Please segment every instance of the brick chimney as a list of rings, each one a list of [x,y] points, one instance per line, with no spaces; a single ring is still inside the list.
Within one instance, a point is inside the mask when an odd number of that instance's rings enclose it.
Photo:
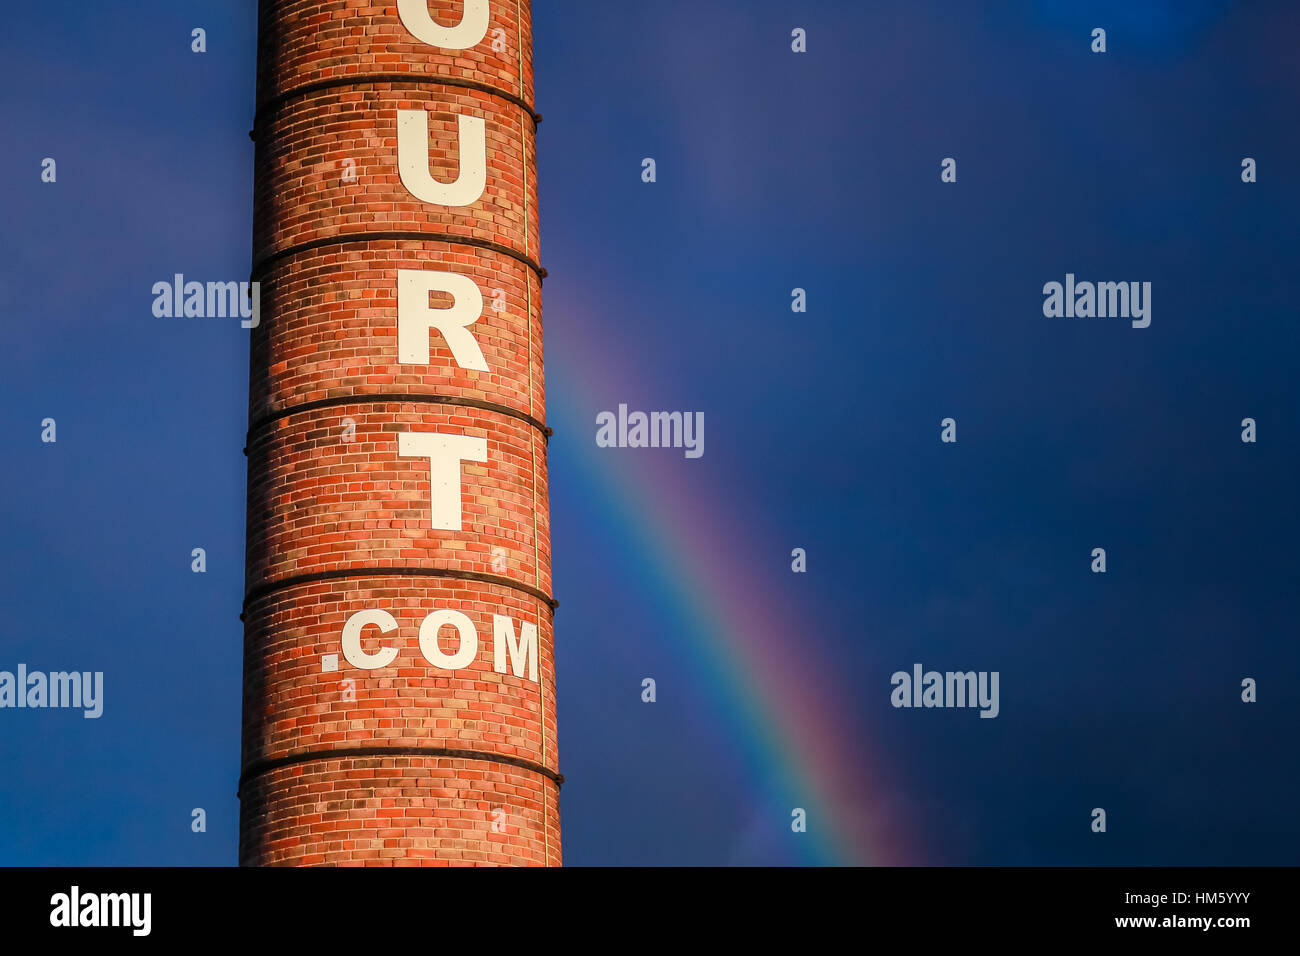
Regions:
[[[240,865],[557,865],[561,862],[547,472],[535,138],[530,0],[261,0],[259,18],[253,264],[262,321],[251,333],[240,849]]]

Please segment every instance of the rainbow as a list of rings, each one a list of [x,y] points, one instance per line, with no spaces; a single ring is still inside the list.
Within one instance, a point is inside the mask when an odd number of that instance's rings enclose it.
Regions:
[[[678,451],[651,449],[621,450],[596,447],[594,410],[616,407],[615,396],[649,393],[632,385],[627,374],[611,374],[608,356],[576,363],[572,353],[548,356],[548,419],[558,424],[552,455],[568,459],[554,472],[579,481],[582,495],[599,519],[632,543],[627,571],[647,588],[647,605],[661,610],[664,640],[700,673],[704,685],[714,689],[718,724],[737,745],[740,760],[762,799],[758,805],[773,808],[773,825],[789,825],[791,807],[805,808],[809,827],[798,842],[809,865],[878,865],[894,862],[897,837],[882,834],[888,824],[870,811],[875,801],[861,778],[867,750],[862,741],[845,739],[853,723],[838,719],[834,693],[795,652],[800,628],[786,603],[766,598],[746,575],[742,560],[708,560],[708,556],[744,554],[740,514],[723,515],[713,500],[709,508],[649,509],[646,502],[691,501],[680,489],[681,468],[691,466]]]

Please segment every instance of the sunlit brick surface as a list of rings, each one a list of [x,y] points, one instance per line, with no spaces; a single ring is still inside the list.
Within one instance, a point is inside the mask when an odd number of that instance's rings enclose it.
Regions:
[[[364,578],[297,585],[256,601],[246,614],[244,743],[246,759],[276,759],[325,746],[389,744],[402,747],[428,746],[483,749],[556,769],[554,712],[550,711],[545,729],[537,719],[539,695],[554,699],[550,610],[539,599],[504,587],[475,581],[433,580],[414,581],[377,575]],[[354,700],[339,692],[339,673],[322,673],[321,657],[337,649],[337,637],[348,615],[368,607],[383,607],[398,621],[398,635],[383,640],[400,651],[392,665],[369,673],[370,679],[356,682]],[[428,613],[443,607],[465,612],[478,628],[478,654],[472,665],[453,674],[431,669],[419,650],[419,624]],[[493,671],[493,614],[503,614],[539,625],[541,690],[536,682]],[[440,637],[441,648],[452,653],[458,644],[450,627]]]
[[[244,865],[558,865],[559,841],[557,791],[548,781],[510,766],[452,759],[415,760],[397,757],[326,760],[274,770],[245,785],[243,801],[254,809],[244,810],[240,862]]]
[[[470,407],[371,402],[314,410],[279,419],[249,440],[247,584],[251,588],[298,575],[350,568],[421,567],[493,573],[493,559],[506,564],[497,572],[550,593],[549,546],[545,509],[532,503],[545,503],[545,439],[532,425],[502,414]],[[433,432],[485,437],[487,462],[464,462],[461,467],[462,530],[454,532],[430,528],[430,471],[428,459],[400,457],[397,437],[400,432]],[[354,440],[342,441],[345,419],[356,423]]]
[[[381,83],[324,90],[291,99],[259,122],[255,191],[254,240],[255,259],[300,243],[337,235],[370,232],[417,231],[495,242],[537,260],[537,200],[532,172],[535,153],[533,123],[517,105],[475,90]],[[457,116],[466,115],[484,119],[488,178],[483,194],[469,206],[449,207],[425,203],[407,191],[400,178],[397,157],[397,110],[425,110],[429,115],[429,170],[439,182],[454,182],[460,171]],[[524,186],[525,153],[530,163],[527,196]],[[356,181],[344,179],[350,159]]]
[[[277,263],[261,280],[262,321],[268,331],[253,337],[251,419],[306,402],[351,395],[418,392],[477,399],[499,404],[540,419],[545,396],[542,365],[541,282],[533,270],[517,260],[497,252],[440,242],[380,241],[310,250]],[[456,270],[474,280],[484,294],[484,313],[474,326],[474,335],[491,370],[487,373],[458,368],[444,339],[430,335],[430,366],[395,364],[397,270],[420,269],[429,263],[454,263]],[[434,307],[449,307],[451,296],[433,294]]]
[[[487,35],[470,50],[441,50],[418,39],[398,17],[396,4],[348,0],[261,0],[252,255],[260,292],[260,325],[251,332],[240,864],[247,865],[557,865],[561,862],[540,276],[529,2],[491,0]],[[464,369],[438,329],[428,331],[427,363],[403,360],[398,350],[398,270],[456,273],[472,281],[484,299],[482,312],[469,327],[489,369]],[[435,181],[450,184],[462,173],[458,116],[483,120],[486,179],[481,196],[465,206],[439,205],[412,195],[399,173],[397,110],[428,113],[428,151],[419,157]],[[488,459],[460,463],[460,528],[434,528],[430,460],[400,455],[400,433],[482,438]],[[467,665],[446,670],[431,663],[461,648],[456,627],[441,627],[432,659],[420,625],[438,611],[462,613],[476,631],[477,649]],[[370,624],[360,634],[364,654],[395,651],[392,662],[371,670],[342,654],[343,628],[355,614],[377,610],[393,615],[394,631]],[[525,625],[537,628],[536,674],[497,653],[494,628],[504,618],[520,639]],[[429,0],[428,9],[441,27],[460,24],[465,0]],[[443,310],[457,304],[450,294],[434,291],[427,307]]]
[[[320,0],[263,0],[259,9],[259,101],[315,82],[358,74],[412,74],[419,77],[450,77],[473,81],[505,91],[533,104],[531,4],[528,0],[491,0],[487,37],[473,49],[449,51],[433,48],[413,37],[398,17],[395,0],[335,0],[331,3]],[[429,0],[427,5],[435,21],[450,26],[460,22],[464,8],[463,0]]]

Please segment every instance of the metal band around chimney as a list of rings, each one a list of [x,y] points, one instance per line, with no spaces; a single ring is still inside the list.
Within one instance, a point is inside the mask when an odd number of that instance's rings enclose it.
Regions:
[[[265,270],[277,262],[302,252],[329,246],[380,241],[412,241],[433,242],[464,245],[491,250],[514,259],[528,266],[544,281],[548,273],[536,260],[505,245],[488,240],[450,234],[414,231],[385,231],[378,232],[348,233],[324,237],[290,246],[269,254],[256,261],[250,270],[250,281],[257,281]]]
[[[451,86],[479,91],[505,100],[523,109],[533,121],[535,131],[542,120],[542,116],[528,103],[518,95],[489,85],[461,78],[407,73],[393,74],[352,74],[315,81],[282,92],[271,97],[256,107],[253,124],[255,133],[258,124],[267,114],[276,111],[289,99],[332,88],[361,86],[379,84],[409,84],[419,86]]]
[[[356,395],[336,396],[288,406],[261,416],[249,426],[246,438],[246,446],[251,443],[256,433],[278,420],[297,414],[324,408],[351,405],[380,404],[427,404],[474,408],[499,414],[525,422],[540,432],[547,442],[554,433],[553,429],[532,415],[502,404],[465,397],[412,393],[364,393]]]
[[[498,763],[516,767],[545,777],[561,787],[565,780],[565,776],[524,758],[474,750],[436,747],[343,747],[308,751],[277,758],[257,759],[241,772],[236,795],[242,798],[243,785],[253,778],[275,770],[308,762],[327,760],[405,757],[473,760]]]
[[[343,568],[292,576],[256,585],[247,591],[243,603],[241,620],[251,604],[267,595],[299,585],[324,581],[351,578],[396,577],[418,577],[449,578],[490,584],[525,593],[545,603],[554,615],[559,605],[558,601],[540,589],[501,575],[456,569],[428,568],[413,566],[393,566],[389,567],[357,567]]]

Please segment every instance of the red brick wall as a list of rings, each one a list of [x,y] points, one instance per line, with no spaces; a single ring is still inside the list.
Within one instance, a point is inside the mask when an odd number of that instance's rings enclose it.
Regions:
[[[537,260],[537,208],[533,122],[520,107],[478,91],[447,87],[439,91],[429,80],[406,83],[359,84],[293,97],[259,123],[255,186],[254,247],[259,257],[302,242],[354,232],[417,231],[492,241]],[[477,116],[485,121],[488,173],[485,194],[471,207],[449,207],[426,204],[408,192],[400,180],[396,161],[397,109],[427,110],[430,133],[429,167],[436,180],[452,182],[459,171],[457,115]],[[526,211],[523,172],[525,146],[530,169]],[[345,159],[354,163],[356,182],[344,181]]]
[[[541,283],[533,269],[502,253],[447,243],[400,241],[377,241],[314,250],[294,256],[261,279],[262,316],[272,315],[281,335],[253,335],[251,375],[257,385],[250,396],[250,417],[254,421],[288,406],[338,396],[400,392],[434,393],[494,402],[541,419],[544,400],[540,312]],[[397,269],[418,269],[430,261],[454,263],[456,271],[473,279],[484,295],[484,314],[471,328],[491,370],[488,374],[459,369],[440,335],[430,334],[430,366],[396,364],[396,321]],[[504,308],[494,312],[492,292],[501,289]],[[431,300],[434,307],[448,307],[452,302],[435,294]],[[528,367],[531,340],[532,368]]]
[[[259,10],[259,103],[287,90],[327,78],[370,73],[409,73],[420,76],[443,76],[469,80],[507,92],[533,104],[531,0],[491,0],[488,35],[472,50],[440,51],[418,41],[397,18],[395,0],[333,0],[262,0]],[[461,21],[464,0],[429,0],[428,8],[437,22],[451,26]],[[506,49],[500,53],[493,49],[493,29],[502,30]],[[522,58],[523,86],[519,81]]]
[[[262,0],[260,9],[253,264],[261,289],[260,325],[251,334],[240,864],[248,865],[381,864],[560,864],[560,847],[541,306],[529,1],[491,0],[488,34],[470,50],[442,50],[417,39],[398,18],[396,1]],[[485,307],[470,328],[489,370],[462,369],[439,331],[429,331],[428,365],[402,363],[398,353],[397,270],[456,272],[477,284]],[[487,186],[472,206],[427,204],[409,192],[397,172],[397,110],[428,111],[430,172],[441,183],[456,180],[461,162],[457,116],[477,116],[485,122]],[[459,530],[432,528],[429,459],[399,456],[400,432],[428,432],[486,439],[488,461],[461,463]],[[420,624],[437,609],[463,612],[477,629],[477,656],[454,672],[433,666],[419,646]],[[537,627],[539,680],[495,670],[494,615]],[[370,670],[351,665],[342,653],[342,629],[352,614],[373,608],[392,614],[398,631],[365,630],[362,645],[396,649],[391,666]],[[428,0],[435,21],[459,24],[465,0]],[[438,641],[445,653],[457,648],[455,630],[445,626]],[[452,297],[434,292],[430,307],[446,308]]]

